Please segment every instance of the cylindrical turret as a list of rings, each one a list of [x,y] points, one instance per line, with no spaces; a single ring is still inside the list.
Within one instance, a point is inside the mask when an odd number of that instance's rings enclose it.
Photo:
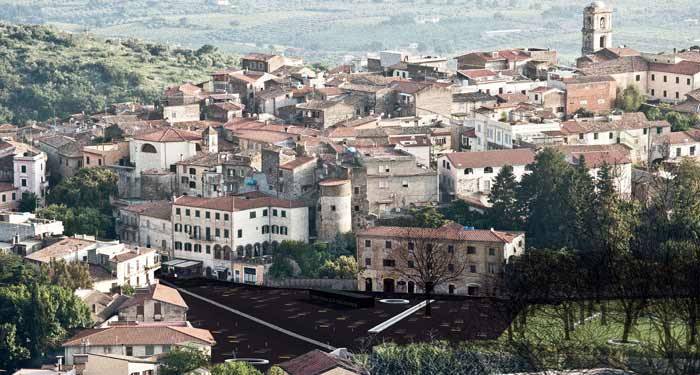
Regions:
[[[352,230],[351,193],[351,180],[331,179],[320,181],[320,191],[319,206],[317,212],[318,240],[323,241],[332,241],[338,233],[345,233]]]

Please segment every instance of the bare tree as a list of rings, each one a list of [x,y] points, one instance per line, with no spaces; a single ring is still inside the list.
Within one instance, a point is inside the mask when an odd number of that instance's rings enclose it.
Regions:
[[[424,292],[426,300],[425,316],[431,316],[430,296],[439,287],[447,283],[461,280],[467,266],[467,257],[466,250],[462,249],[458,250],[454,245],[448,243],[438,229],[428,228],[406,228],[401,236],[402,240],[401,245],[393,249],[393,255],[397,262],[395,272],[401,277],[412,282]]]

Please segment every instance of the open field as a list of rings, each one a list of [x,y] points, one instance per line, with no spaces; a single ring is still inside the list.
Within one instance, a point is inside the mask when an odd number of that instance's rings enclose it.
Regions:
[[[87,31],[108,37],[134,37],[195,47],[208,43],[232,52],[246,52],[252,50],[275,50],[303,56],[312,61],[338,62],[346,54],[360,55],[364,52],[413,46],[420,52],[451,55],[470,50],[497,47],[537,46],[554,48],[560,51],[565,61],[572,61],[580,49],[581,10],[590,0],[361,0],[350,1],[330,0],[229,0],[227,5],[216,5],[214,0],[127,0],[123,1],[111,0],[0,0],[0,19],[15,22],[47,23],[72,31]],[[624,44],[643,50],[654,51],[700,44],[700,3],[689,0],[666,0],[662,2],[646,2],[639,0],[619,0],[614,2],[614,45]],[[488,32],[504,30],[511,32],[493,34]]]

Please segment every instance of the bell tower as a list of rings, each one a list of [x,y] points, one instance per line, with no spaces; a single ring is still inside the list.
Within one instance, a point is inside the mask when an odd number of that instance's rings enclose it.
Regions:
[[[583,16],[582,41],[582,55],[592,54],[602,49],[612,47],[612,8],[607,7],[602,1],[595,1],[584,9]]]

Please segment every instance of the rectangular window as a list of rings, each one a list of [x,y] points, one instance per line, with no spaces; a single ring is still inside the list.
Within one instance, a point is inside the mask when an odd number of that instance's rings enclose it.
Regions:
[[[696,155],[695,154],[695,146],[691,146],[689,150],[689,154],[692,156]]]
[[[476,254],[476,248],[472,246],[468,246],[467,249],[467,254]]]
[[[395,260],[391,259],[383,259],[383,266],[386,267],[395,267]]]
[[[175,213],[176,211],[176,215],[181,215],[181,210],[180,208],[176,208]]]
[[[27,185],[27,180],[25,179],[21,179],[21,185],[22,187],[26,187]]]
[[[450,254],[454,254],[454,246],[452,245],[448,245],[447,250],[448,248],[448,253]]]
[[[473,265],[469,265],[469,272],[472,273],[477,273],[477,266],[472,264]]]
[[[641,79],[641,76],[640,75],[636,75],[635,79],[638,83]]]
[[[186,209],[185,212],[185,216],[190,216],[190,209]]]
[[[242,229],[238,229],[237,232],[237,238],[242,238],[243,234],[243,230]]]
[[[263,218],[264,217],[268,216],[268,211],[267,209],[263,209],[262,214]]]
[[[249,214],[249,218],[252,219],[256,218],[256,211],[251,211]]]
[[[594,139],[597,140],[598,138],[598,133],[594,133]]]
[[[488,251],[488,255],[491,256],[495,256],[496,254],[495,249],[493,248],[489,248]]]
[[[224,229],[223,233],[223,237],[225,238],[229,238],[229,231],[228,229]],[[239,237],[240,239],[240,236]]]
[[[676,84],[679,84],[680,83],[680,79],[681,78],[677,77],[676,77],[675,81],[676,79]]]
[[[220,230],[219,228],[215,228],[215,237],[220,237]]]
[[[651,76],[651,80],[654,81],[655,81],[655,74],[652,74]]]
[[[408,260],[407,263],[407,267],[410,268],[415,268],[415,264],[413,260]]]
[[[365,240],[365,242],[364,243],[366,248],[372,247],[371,246],[371,240]]]
[[[278,216],[278,212],[277,209],[273,209],[272,212],[272,213],[274,217]]]
[[[229,214],[225,213],[224,216],[224,221],[228,221],[229,219]]]
[[[211,217],[210,213],[211,212],[207,211],[205,213],[205,219],[210,219]]]
[[[371,266],[371,258],[365,258],[365,266]]]
[[[412,242],[408,242],[407,246],[408,250],[414,250],[415,246],[416,245]]]
[[[133,347],[131,346],[126,346],[125,355],[128,356],[133,356]]]
[[[199,210],[195,210],[195,217],[199,218],[200,216],[200,212]]]
[[[154,346],[152,345],[146,345],[145,348],[145,355],[148,356],[152,356],[154,353]]]
[[[392,247],[392,242],[390,241],[385,241],[385,248],[387,249],[391,249]]]
[[[663,82],[667,82],[667,78],[669,78],[665,75],[664,74],[663,81]]]
[[[284,217],[282,218],[286,217],[286,212],[285,210],[281,210],[281,217]]]
[[[21,173],[26,173],[26,170],[27,172],[26,166],[22,165],[21,168]]]

